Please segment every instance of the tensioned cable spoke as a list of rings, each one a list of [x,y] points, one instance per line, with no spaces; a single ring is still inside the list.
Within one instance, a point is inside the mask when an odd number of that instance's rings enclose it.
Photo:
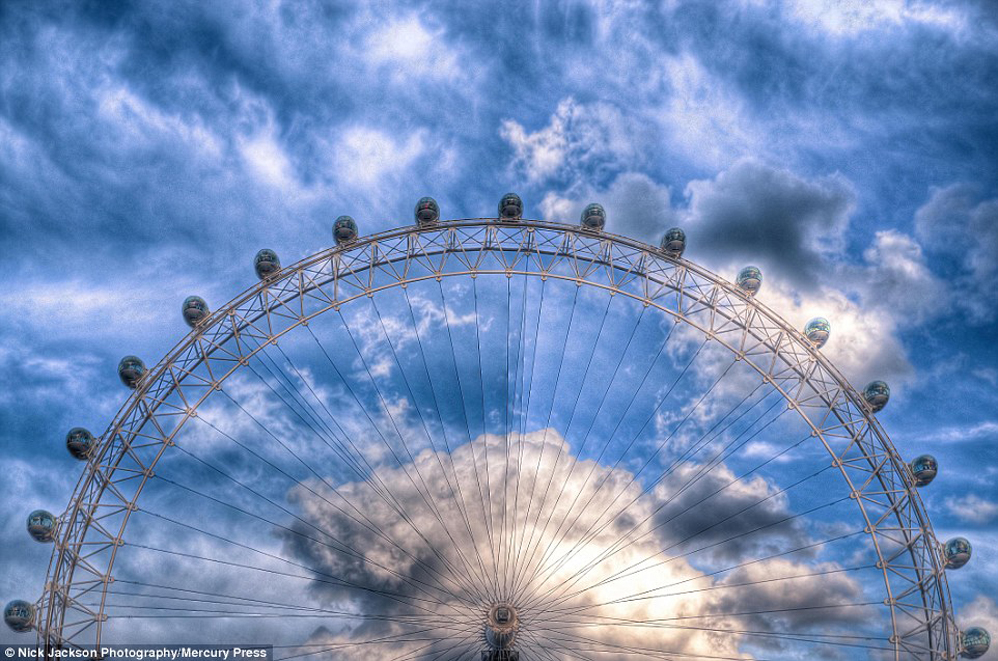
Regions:
[[[579,608],[583,610],[636,600],[639,595],[657,591],[665,588],[661,586],[656,586],[609,601],[590,604]],[[876,568],[876,565],[863,565],[859,567],[850,568],[843,570],[832,570],[815,574],[799,574],[795,576],[801,577],[823,575],[827,573],[834,573],[838,571],[857,571],[861,569]],[[739,587],[732,584],[725,584],[720,586],[716,585],[677,594],[690,594],[710,590],[715,590],[730,587]],[[843,498],[812,509],[806,513],[811,514],[816,510],[843,502]],[[792,517],[754,529],[753,532],[784,523]],[[546,612],[579,612],[569,609],[556,609],[548,607]],[[770,579],[759,580],[743,585],[753,585],[757,583],[767,583]]]
[[[444,422],[440,406],[440,401],[436,393],[435,379],[431,378],[429,364],[419,331],[419,327],[415,317],[414,307],[410,298],[407,288],[403,288],[403,293],[406,299],[407,306],[423,367],[425,377],[430,387],[429,389],[434,409],[436,412],[445,446],[447,458],[450,464],[460,501],[455,504],[462,513],[469,528],[470,528],[470,516],[467,503],[454,460],[453,450],[448,439],[447,427]],[[490,548],[493,548],[492,533],[491,527],[485,514],[484,499],[480,500]],[[446,304],[442,297],[442,303],[446,321]],[[468,427],[469,442],[471,434],[469,422]],[[483,573],[487,573],[483,565],[482,569]],[[481,556],[476,550],[481,563]],[[455,371],[456,369],[456,353],[455,355]],[[472,456],[474,461],[474,453],[472,448]],[[476,315],[476,330],[478,320]]]
[[[461,516],[476,554],[482,576],[485,577],[486,571],[482,558],[474,541],[475,537],[467,512],[458,501],[452,484],[441,459],[440,454],[433,440],[433,436],[429,429],[422,412],[415,397],[413,390],[390,337],[375,298],[371,297],[371,302],[377,316],[383,333],[389,345],[392,355],[417,414],[434,456],[440,468],[451,497]],[[437,412],[442,434],[446,434],[443,421],[438,409]],[[451,537],[456,551],[463,554],[459,544]],[[477,317],[476,319],[476,333],[477,331]],[[483,404],[483,417],[484,415],[484,402]]]
[[[231,539],[223,535],[213,533],[192,525],[146,509],[140,509],[136,511],[154,517],[180,527],[247,550],[265,557],[279,561],[335,580],[342,581],[346,586],[355,587],[360,586],[355,582],[346,580],[312,566],[300,563],[275,553],[271,553]],[[431,601],[452,610],[458,614],[462,611],[449,600],[445,601],[426,593],[427,597],[421,600]],[[449,595],[457,599],[454,595]]]
[[[438,285],[446,332],[450,348],[456,382],[458,387],[458,398],[468,434],[467,436],[478,495],[483,517],[492,521],[492,508],[490,503],[486,511],[486,497],[482,490],[482,481],[480,477],[478,466],[478,459],[475,453],[470,418],[468,414],[464,395],[465,389],[461,378],[446,299],[443,289],[442,282],[438,280]],[[493,583],[490,587],[490,595],[493,601],[498,600],[499,591],[498,560],[497,550],[494,545],[494,535],[490,535],[491,556],[493,561]],[[483,448],[487,460],[488,445],[487,438]],[[494,525],[490,527],[494,533]],[[488,500],[491,504],[491,494]]]
[[[733,513],[705,527],[699,529],[694,533],[662,550],[649,555],[609,576],[590,587],[595,587],[610,580],[615,580],[617,576],[624,577],[639,573],[647,568],[632,572],[630,570],[643,564],[649,560],[689,541],[763,503],[787,492],[791,489],[801,485],[828,470],[831,466],[826,466],[790,485],[764,497]],[[806,438],[782,452],[734,479],[657,525],[655,529],[662,528],[712,498],[787,452],[799,446]],[[580,571],[578,575],[579,579],[596,564],[592,564]],[[650,566],[654,567],[689,554],[684,554],[680,556],[673,556],[668,560]],[[795,518],[811,513],[809,511],[798,515],[794,515],[790,518]],[[738,539],[752,530],[731,538]],[[572,586],[579,581],[573,581]]]
[[[506,593],[511,597],[516,594],[517,578],[519,574],[522,547],[529,517],[529,503],[526,511],[518,540],[515,534],[515,526],[517,518],[517,514],[520,510],[520,488],[523,466],[524,448],[533,390],[534,380],[537,364],[537,352],[540,342],[540,327],[544,307],[545,287],[548,281],[544,277],[541,281],[539,300],[533,334],[533,348],[530,363],[530,371],[529,386],[525,381],[521,389],[521,402],[523,402],[523,391],[526,390],[526,402],[520,406],[520,420],[517,430],[518,457],[517,461],[515,498],[513,510],[514,514],[514,535],[515,549],[513,553],[513,561],[511,581]],[[533,488],[537,476],[536,471],[534,478],[531,482]],[[524,277],[525,283],[528,278]]]
[[[572,327],[574,323],[577,299],[579,294],[578,286],[574,293],[569,321],[566,330],[565,341],[560,343],[562,349],[560,353],[555,381],[552,391],[552,399],[544,429],[544,433],[541,442],[536,466],[534,468],[534,478],[531,482],[531,490],[523,526],[528,526],[529,520],[529,515],[542,463],[558,390],[561,380],[562,372]],[[538,506],[537,513],[533,525],[530,525],[531,532],[526,545],[527,550],[531,548],[534,537],[541,514],[541,506]],[[530,558],[523,564],[527,566],[532,561],[533,553]],[[517,598],[518,592],[514,588],[513,599]]]
[[[668,499],[661,503],[641,521],[634,525],[609,548],[579,571],[570,585],[575,584],[600,563],[620,552],[689,511],[696,506],[755,472],[804,442],[808,437],[801,440],[756,466],[751,470],[732,480],[709,496],[704,498],[674,515],[645,533],[621,546],[618,545],[627,539],[661,511],[685,493],[688,489],[705,475],[721,464],[720,460],[710,466],[709,470],[702,470],[673,492]],[[651,485],[647,487],[604,524],[592,532],[596,525],[602,518],[602,514],[597,517],[572,548],[551,571],[555,571],[584,549],[585,543],[600,533],[621,513],[635,503],[663,479],[674,471],[684,461],[685,452]],[[725,447],[729,447],[736,442],[761,419],[767,415],[780,400],[752,422]],[[782,411],[781,414],[772,419],[754,433],[743,440],[739,447],[743,446],[783,415]],[[743,416],[739,416],[717,435],[721,434]],[[565,579],[553,589],[558,589],[569,580]],[[712,430],[708,430],[701,439],[705,438]],[[740,406],[748,397],[747,396],[736,407]]]
[[[428,620],[438,620],[439,616],[422,613],[381,615],[360,613],[349,611],[275,601],[271,599],[259,599],[242,596],[168,586],[141,583],[134,581],[116,579],[116,583],[124,583],[141,586],[155,587],[160,589],[184,592],[183,596],[139,592],[111,589],[107,590],[108,595],[132,597],[155,600],[248,608],[253,607],[264,607],[271,609],[317,613],[342,619],[352,619],[366,621],[387,621],[409,626],[425,626]],[[117,607],[165,610],[190,610],[187,608],[176,608],[164,606],[149,606],[137,604],[117,604]],[[214,612],[218,609],[209,609],[204,612]],[[456,620],[446,620],[451,623]],[[198,597],[190,595],[203,595]],[[238,613],[243,611],[230,611]],[[217,597],[212,599],[206,597]]]
[[[393,416],[382,392],[375,379],[365,358],[357,343],[342,311],[338,311],[339,317],[345,328],[354,348],[381,403],[382,408],[389,419],[422,486],[425,493],[421,492],[416,484],[409,478],[415,488],[442,528],[464,565],[467,575],[471,580],[473,570],[463,551],[443,519],[433,497],[432,492],[419,470],[416,460],[408,446],[400,429]],[[481,558],[479,557],[479,568],[484,569],[481,565]],[[401,371],[401,367],[396,358],[396,363]],[[408,470],[402,467],[402,468],[408,476]],[[473,548],[477,551],[477,545],[473,545]]]
[[[750,504],[720,520],[698,530],[685,538],[674,543],[666,548],[656,552],[616,572],[606,579],[598,583],[589,586],[569,595],[573,597],[620,577],[643,563],[686,543],[721,524],[731,520],[743,514],[749,510],[765,502],[783,494],[815,477],[830,467],[825,467],[806,477],[778,491]],[[846,498],[840,498],[832,501],[760,526],[737,534],[717,542],[671,557],[659,562],[651,566],[660,566],[710,548],[717,548],[737,539],[741,539],[757,532],[781,525],[793,520],[798,519],[843,502]],[[591,571],[592,566],[587,566],[581,573]],[[577,584],[577,580],[570,585]]]
[[[606,307],[602,315],[600,323],[599,330],[596,335],[591,348],[588,352],[588,357],[575,401],[573,405],[572,412],[566,431],[566,435],[574,417],[588,373],[600,339],[603,333],[611,302],[613,297],[608,297]],[[566,438],[559,448],[554,465],[550,471],[550,475],[545,488],[541,503],[538,507],[538,521],[542,512],[547,502],[547,497],[559,464],[565,446],[568,442]],[[559,492],[555,504],[545,520],[545,523],[538,536],[538,544],[526,562],[528,564],[532,563],[534,555],[546,533],[556,508],[557,503],[560,499],[561,495],[567,484],[567,478]],[[538,568],[543,567],[546,556],[551,547],[549,542],[545,549],[540,561],[537,565]],[[556,391],[552,400],[552,406],[554,406],[554,399],[557,395]]]
[[[344,437],[367,467],[369,472],[365,473],[356,467],[354,470],[361,479],[361,483],[366,484],[377,494],[391,507],[400,513],[400,516],[403,516],[401,512],[402,506],[391,492],[388,487],[378,476],[374,468],[369,464],[364,456],[354,444],[347,433],[339,424],[334,417],[328,410],[325,405],[315,392],[314,390],[300,370],[296,367],[284,351],[279,349],[281,353],[295,372],[298,377],[306,386],[316,400],[326,412],[328,416],[338,428],[343,437]],[[329,444],[322,434],[317,431],[308,421],[302,419],[312,430],[314,434],[328,446]],[[250,365],[249,367],[254,372],[261,381],[284,401],[282,397],[268,385]],[[376,480],[385,487],[384,492],[374,487],[373,480]],[[287,392],[292,393],[298,392],[294,389],[290,389],[282,383],[282,385]],[[275,379],[277,378],[268,366],[264,365]],[[315,413],[310,404],[305,401],[305,405]],[[271,358],[274,365],[281,371],[279,365]],[[464,586],[467,590],[468,585],[474,585],[474,580]],[[345,448],[340,457],[349,458],[345,456]],[[296,411],[295,412],[301,419],[301,415]],[[330,428],[329,432],[335,435]],[[301,398],[303,402],[305,398]],[[294,410],[293,407],[288,406]],[[335,449],[330,446],[331,449]],[[287,404],[286,400],[284,403]]]
[[[522,391],[519,387],[521,377],[525,375],[525,351],[527,297],[529,278],[521,275],[523,282],[521,302],[519,337],[513,380],[513,395],[509,398],[509,363],[507,359],[506,387],[505,391],[509,402],[506,428],[504,436],[505,454],[503,516],[504,529],[506,525],[506,514],[509,509],[509,497],[508,490],[510,483],[509,469],[513,431],[516,419],[518,395],[522,398]],[[519,459],[518,461],[516,490],[514,498],[514,507],[510,513],[509,534],[504,534],[503,538],[506,542],[504,551],[503,588],[502,597],[508,599],[510,592],[509,576],[512,559],[512,550],[515,540],[516,508],[515,504],[518,500],[519,482]],[[518,456],[522,457],[522,442],[518,446]],[[507,289],[511,287],[511,278],[507,278]]]
[[[642,320],[646,308],[642,308],[633,326],[619,358],[608,380],[607,385],[576,455],[580,461],[591,431],[601,411],[619,370],[625,358]],[[552,536],[553,548],[557,548],[571,529],[578,517],[573,522],[561,535],[565,521],[569,518],[598,462],[599,458],[593,461],[589,473],[581,485],[576,490],[576,495]],[[558,497],[552,507],[552,513],[557,507],[563,493],[574,472],[578,461],[572,464],[564,481]],[[576,405],[565,431],[570,429],[579,403],[577,398]],[[580,395],[585,386],[585,378],[583,378],[580,388]],[[545,562],[546,554],[542,556],[541,563]]]
[[[632,645],[625,645],[599,640],[585,636],[563,632],[555,632],[552,636],[557,636],[557,640],[551,642],[558,642],[569,643],[574,650],[582,649],[596,653],[639,654],[647,658],[671,659],[677,657],[696,659],[708,659],[714,661],[744,661],[742,656],[734,657],[659,649]],[[579,643],[591,645],[591,647],[580,648]],[[764,659],[756,659],[756,661],[772,661]]]
[[[481,337],[481,324],[479,312],[478,275],[472,274],[472,286],[475,316],[476,358],[479,376],[479,386],[482,423],[483,457],[485,462],[486,496],[489,502],[492,502],[491,470],[488,454],[488,440],[487,407],[485,388],[486,380]],[[485,526],[491,557],[495,556],[494,523],[490,504],[488,516],[483,521]],[[446,302],[443,298],[443,290],[441,285],[440,290],[444,308],[446,311]],[[496,572],[496,585],[498,585],[498,577]],[[473,460],[477,462],[472,451]]]
[[[559,656],[562,660],[566,654],[570,657],[576,659],[581,659],[584,661],[596,661],[591,657],[586,655],[571,647],[561,646],[554,647],[546,645],[547,639],[542,640],[536,633],[526,630],[523,635],[532,642],[531,651],[538,650],[542,652],[546,657],[555,661],[559,661]]]
[[[808,551],[862,534],[863,530],[860,530],[775,553],[725,567],[712,571],[654,587],[653,590],[665,589],[708,578],[712,578],[720,575],[755,564],[783,557],[804,551]],[[720,542],[691,550],[681,555],[671,557],[654,565],[644,568],[639,571],[660,567],[664,565],[689,556],[709,548],[714,548],[732,540],[729,538]],[[618,573],[604,580],[599,584],[603,585],[622,578]],[[541,612],[545,614],[553,613],[555,604],[548,604]],[[577,596],[586,590],[582,590],[578,593],[568,596]],[[754,529],[741,537],[758,530]],[[587,590],[598,586],[590,586]]]
[[[404,467],[397,455],[369,414],[357,395],[347,380],[342,374],[321,342],[312,330],[306,325],[306,330],[313,339],[326,359],[372,426],[402,470],[418,492],[419,490],[408,471]],[[427,538],[414,522],[402,506],[398,505],[396,512],[408,525],[424,543],[429,550],[454,574],[455,578],[460,577],[465,587],[470,593],[482,596],[474,580],[469,574],[463,573],[456,569],[439,550],[434,543]]]
[[[626,418],[629,411],[636,401],[638,394],[641,390],[649,375],[657,364],[666,347],[671,336],[678,323],[677,321],[670,328],[654,357],[649,363],[636,388],[629,399],[624,411],[618,418],[616,425],[607,437],[606,441],[599,455],[594,461],[594,469],[600,460],[620,426]],[[536,479],[532,484],[530,501],[528,501],[527,514],[525,517],[525,526],[533,496],[533,487],[536,483]],[[518,579],[514,589],[514,594],[519,596],[521,591],[521,587]],[[587,509],[595,494],[595,492],[583,507],[582,510]],[[619,464],[627,450],[626,448],[617,462]],[[533,529],[531,532],[530,542],[533,538]],[[539,472],[540,459],[538,463],[538,468],[536,472]],[[600,487],[598,485],[596,492],[598,492]],[[595,416],[593,423],[595,423]]]
[[[253,375],[298,417],[311,431],[354,471],[361,483],[368,484],[381,498],[386,498],[385,494],[377,491],[370,477],[373,472],[373,468],[330,412],[304,376],[290,360],[283,351],[278,348],[295,371],[299,379],[306,387],[325,412],[327,416],[339,430],[341,435],[355,452],[357,457],[367,468],[367,473],[363,470],[356,458],[350,454],[343,442],[293,384],[291,379],[280,365],[267,351],[267,346],[258,342],[254,344],[258,350],[254,355],[259,362],[289,396],[298,402],[314,421],[325,429],[325,434],[316,429],[314,425],[300,413],[258,373],[251,363],[247,365]],[[334,447],[329,444],[329,439],[333,439],[338,447]],[[254,346],[252,342],[244,340],[249,345]],[[275,370],[282,375],[283,379],[278,376]]]
[[[505,316],[505,331],[503,337],[503,362],[504,370],[502,384],[502,441],[504,448],[505,463],[502,484],[503,501],[501,507],[500,533],[496,536],[497,544],[495,560],[496,568],[497,594],[502,595],[503,588],[502,583],[504,577],[500,577],[505,530],[508,481],[508,469],[509,407],[510,403],[509,386],[510,364],[510,345],[512,321],[511,274],[507,274],[505,282],[506,297]],[[489,502],[489,517],[493,516],[494,508],[492,502]],[[498,487],[497,492],[493,498],[498,496]]]
[[[634,436],[625,449],[624,452],[611,469],[611,471],[615,469],[624,456],[640,435],[643,430],[655,415],[671,394],[679,382],[688,371],[706,344],[706,339],[693,355],[688,363],[672,383],[662,398],[661,398],[644,424]],[[528,600],[531,594],[530,587],[536,579],[539,571],[544,567],[544,559],[547,553],[546,550],[540,562],[534,565],[535,569],[523,583],[522,591]],[[534,554],[538,549],[535,547],[527,561],[528,565],[532,564]],[[597,522],[605,514],[605,510],[597,518]],[[609,509],[613,501],[605,508]]]
[[[241,563],[195,554],[160,548],[128,541],[127,546],[165,554],[227,566],[296,579],[355,589],[381,596],[404,605],[422,610],[428,613],[437,613],[415,602],[424,602],[434,605],[445,605],[438,601],[396,593],[363,585],[320,572],[306,566],[301,567],[320,575],[318,576],[306,576],[279,571],[274,569]]]
[[[333,492],[357,514],[352,514],[330,500],[307,484],[298,480],[283,469],[262,456],[216,426],[204,417],[200,415],[196,418],[286,478],[297,486],[304,489],[352,521],[373,533],[404,554],[429,574],[450,582],[454,587],[459,587],[454,578],[430,565],[400,545],[383,530],[379,525],[364,514],[351,500],[344,497],[334,488]],[[175,443],[178,449],[207,467],[262,499],[272,502],[271,500],[216,466]]]
[[[729,611],[709,613],[698,613],[649,619],[643,622],[650,623],[660,623],[709,618],[736,617],[750,615],[760,615],[819,610],[830,610],[844,608],[853,608],[875,606],[884,606],[883,601],[864,601],[843,603],[763,609],[744,611]],[[612,616],[587,613],[580,613],[579,616],[595,619],[612,619]]]
[[[400,642],[413,642],[425,640],[431,641],[419,647],[414,651],[417,653],[437,643],[440,639],[436,637],[430,637],[419,639],[408,638],[399,642],[398,634],[395,634],[370,640],[357,642],[349,641],[334,644],[322,643],[319,649],[294,655],[284,656],[274,661],[287,661],[291,659],[302,658],[319,654],[323,654],[342,649],[350,648],[354,645],[382,645]],[[403,653],[403,655],[397,656],[389,661],[401,661],[407,653]],[[426,629],[423,633],[428,633],[433,631],[433,629]],[[292,648],[298,648],[305,647],[304,645],[299,645]]]
[[[845,641],[878,641],[883,642],[888,640],[882,636],[866,636],[812,632],[807,633],[740,629],[728,629],[713,627],[702,627],[678,625],[649,625],[645,622],[624,620],[619,622],[586,623],[571,625],[578,628],[590,628],[619,627],[625,629],[635,628],[642,629],[650,628],[681,631],[717,633],[741,636],[766,637],[792,641],[805,642],[829,646],[859,648],[889,651],[893,651],[893,647],[885,647]],[[613,620],[621,620],[621,618],[606,618]]]
[[[618,496],[626,491],[630,484],[637,480],[641,473],[651,462],[665,444],[674,437],[675,434],[692,415],[704,400],[724,378],[735,363],[734,359],[723,372],[717,378],[702,396],[698,399],[696,403],[673,429],[667,437],[660,443],[658,448],[654,454],[648,458],[642,466],[640,470],[633,474],[626,484],[622,487]],[[549,565],[540,576],[542,579],[533,590],[527,592],[527,599],[529,600],[534,592],[536,592],[540,585],[544,584],[549,576],[552,575],[555,566],[561,566],[556,562],[555,565]],[[541,566],[545,566],[547,560],[557,547],[552,540],[549,544],[539,564]],[[688,366],[680,375],[670,388],[670,392],[686,372],[689,367],[699,354],[704,345],[702,345],[695,354]],[[627,505],[621,511],[621,512],[639,499],[645,493],[655,485],[653,484],[646,488]],[[602,518],[603,514],[611,507],[617,498],[609,502],[603,512],[597,517],[597,521]],[[536,571],[528,585],[537,581],[538,577]],[[604,528],[617,517],[612,517],[600,530]],[[657,412],[658,408],[657,406],[653,415]],[[632,526],[632,530],[628,533],[633,532],[634,528]]]
[[[374,469],[367,461],[359,450],[355,446],[347,433],[342,428],[316,393],[303,374],[294,364],[284,351],[277,347],[285,359],[295,372],[298,377],[306,386],[316,400],[325,411],[327,415],[339,429],[344,438],[346,438],[357,454],[366,465],[369,472],[365,474],[357,468],[353,468],[361,479],[361,483],[371,486],[373,491],[386,500],[386,503],[392,506],[392,503],[388,502],[387,497],[391,497],[395,503],[395,507],[401,507],[391,494],[387,496],[373,487],[372,480],[370,479],[372,476],[377,477]],[[276,395],[287,405],[293,410],[294,410],[282,397],[267,384],[265,379],[262,379],[251,364],[249,367],[254,374]],[[314,434],[318,437],[328,446],[328,442],[320,432],[319,432],[306,420],[296,411],[295,412],[312,430]],[[297,393],[297,389],[290,389],[279,379],[276,376],[270,368],[270,367],[263,363],[265,368],[268,370],[289,394]],[[305,404],[314,414],[315,412],[311,405],[304,401],[304,398],[300,398]],[[272,364],[274,364],[278,371],[282,371],[277,363],[271,358]],[[346,459],[345,448],[340,456]],[[335,433],[329,428],[329,432],[335,436]],[[290,382],[290,380],[285,374],[285,378]],[[386,484],[386,491],[389,491]],[[340,443],[341,447],[342,449],[342,443]],[[335,449],[330,446],[331,449]]]
[[[211,501],[237,512],[268,524],[278,529],[346,555],[354,557],[370,565],[392,574],[415,589],[425,592],[424,587],[435,590],[458,601],[472,603],[449,590],[440,586],[427,583],[416,578],[407,576],[375,560],[325,531],[296,515],[282,506],[272,503],[284,512],[328,538],[331,541],[324,541],[256,514],[232,504],[213,497],[164,477],[156,474],[156,478],[183,490]]]

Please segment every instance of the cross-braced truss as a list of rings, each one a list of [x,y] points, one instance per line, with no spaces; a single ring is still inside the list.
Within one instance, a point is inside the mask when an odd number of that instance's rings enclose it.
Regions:
[[[631,239],[552,222],[470,219],[395,229],[321,252],[252,287],[206,319],[149,372],[103,434],[63,516],[39,611],[39,645],[72,646],[84,632],[100,641],[108,589],[114,580],[114,562],[140,494],[179,431],[211,394],[264,347],[277,344],[282,336],[317,316],[383,290],[425,280],[493,274],[522,275],[575,282],[631,298],[659,310],[692,327],[757,371],[807,423],[815,440],[826,449],[864,523],[882,571],[892,623],[890,643],[895,659],[955,659],[958,633],[949,611],[948,589],[939,548],[906,465],[858,393],[799,331],[735,286],[687,260],[671,258],[655,248]]]

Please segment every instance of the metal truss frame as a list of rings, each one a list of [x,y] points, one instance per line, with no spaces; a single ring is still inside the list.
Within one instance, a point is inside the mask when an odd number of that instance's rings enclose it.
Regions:
[[[859,393],[803,335],[766,306],[723,279],[685,259],[673,258],[642,242],[573,225],[530,220],[465,219],[398,228],[320,252],[255,285],[210,315],[149,371],[100,438],[61,521],[38,611],[38,644],[47,648],[78,646],[81,637],[101,639],[105,603],[117,552],[125,543],[125,528],[146,482],[186,421],[197,415],[198,407],[255,353],[316,316],[382,290],[424,280],[492,274],[540,276],[588,285],[650,305],[704,333],[753,368],[803,417],[813,436],[828,452],[864,522],[883,575],[892,622],[893,659],[954,660],[959,652],[959,632],[953,621],[942,556],[909,470]],[[96,609],[82,604],[97,597],[101,605]]]

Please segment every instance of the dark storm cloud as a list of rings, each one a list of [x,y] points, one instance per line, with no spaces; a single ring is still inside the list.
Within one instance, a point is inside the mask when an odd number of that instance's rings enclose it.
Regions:
[[[688,228],[696,238],[696,250],[708,254],[715,263],[736,260],[766,267],[806,289],[813,289],[823,274],[826,255],[842,248],[844,233],[855,202],[855,193],[851,184],[839,175],[807,181],[788,171],[766,166],[753,161],[742,161],[710,181],[696,181],[687,185],[686,194],[690,198]]]
[[[979,186],[968,184],[954,184],[946,187],[932,189],[930,198],[917,212],[915,218],[916,233],[934,259],[946,260],[955,272],[955,284],[965,292],[959,302],[981,321],[993,321],[998,300],[994,283],[998,273],[998,198],[985,199]]]
[[[736,477],[724,466],[709,470],[704,466],[686,463],[677,470],[658,495],[667,505],[655,515],[654,525],[663,529],[662,533],[677,553],[688,553],[704,548],[711,562],[731,565],[750,557],[760,557],[784,550],[808,545],[808,536],[800,520],[792,520],[785,497],[778,496],[762,479],[728,489]],[[682,491],[675,487],[670,489],[672,484],[682,486]],[[805,553],[797,557],[809,557]]]

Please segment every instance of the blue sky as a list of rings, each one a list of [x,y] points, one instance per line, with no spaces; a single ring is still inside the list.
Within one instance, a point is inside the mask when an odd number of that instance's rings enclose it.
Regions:
[[[746,263],[759,264],[767,278],[759,299],[798,326],[820,313],[834,326],[826,353],[855,386],[880,377],[892,385],[892,400],[880,419],[904,457],[930,451],[940,459],[941,475],[922,495],[940,539],[963,534],[975,544],[975,559],[949,579],[958,612],[998,631],[995,566],[998,549],[998,288],[998,93],[998,25],[985,2],[675,2],[429,3],[4,3],[0,9],[0,229],[5,255],[0,362],[7,383],[0,400],[8,504],[0,517],[5,542],[0,582],[2,600],[40,594],[50,548],[28,540],[22,522],[31,508],[63,509],[81,468],[63,449],[64,431],[77,424],[101,431],[127,396],[113,370],[121,354],[137,353],[152,365],[186,333],[177,310],[185,295],[197,292],[216,307],[253,283],[252,256],[263,245],[278,251],[285,266],[330,245],[332,219],[348,212],[366,233],[410,223],[414,200],[429,193],[439,201],[444,218],[489,216],[507,189],[522,195],[526,216],[575,222],[585,203],[597,199],[607,208],[609,230],[655,243],[667,227],[681,225],[690,239],[686,257],[730,278]],[[467,288],[446,292],[455,314],[468,313]],[[444,293],[421,291],[427,320]],[[499,316],[485,334],[504,331]],[[300,360],[318,360],[303,347]]]

